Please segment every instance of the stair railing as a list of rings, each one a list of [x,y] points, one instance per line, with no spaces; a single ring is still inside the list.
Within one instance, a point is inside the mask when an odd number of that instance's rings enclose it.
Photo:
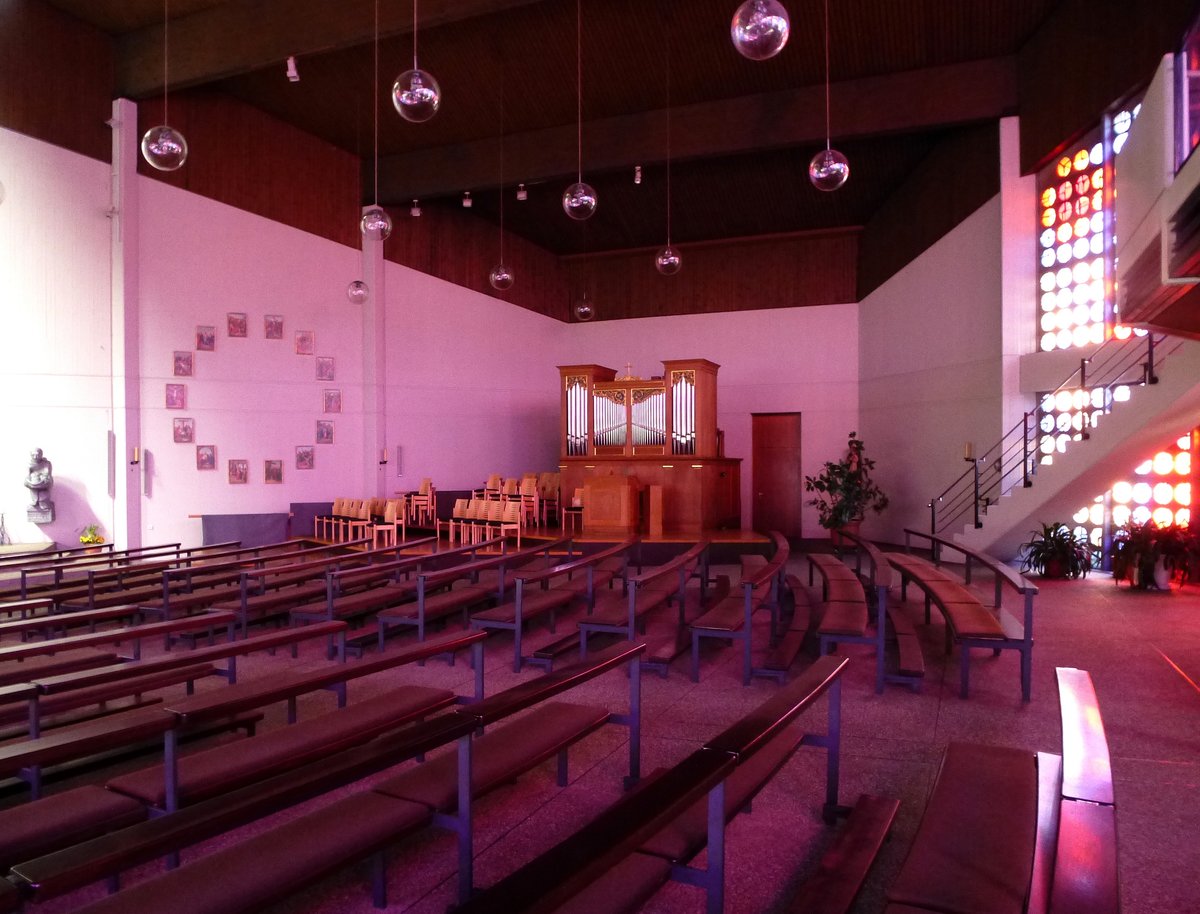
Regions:
[[[930,511],[930,532],[936,535],[955,526],[970,523],[980,529],[985,509],[1017,485],[1032,487],[1042,457],[1040,437],[1055,433],[1042,431],[1042,420],[1049,414],[1042,408],[1043,396],[1033,410],[1028,412],[993,445],[976,458],[966,458],[970,466],[927,505]],[[1182,340],[1163,334],[1146,333],[1119,340],[1114,337],[1101,344],[1050,393],[1103,390],[1100,408],[1105,415],[1112,412],[1115,388],[1158,383],[1156,367],[1182,346]],[[1078,431],[1078,440],[1088,440],[1095,408],[1083,410],[1082,426]]]

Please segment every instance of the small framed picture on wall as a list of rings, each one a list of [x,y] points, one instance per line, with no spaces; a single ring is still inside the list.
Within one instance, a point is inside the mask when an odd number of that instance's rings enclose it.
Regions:
[[[295,353],[298,355],[313,355],[315,350],[315,335],[313,331],[309,330],[296,331],[295,338]]]
[[[216,449],[215,445],[196,445],[196,466],[198,470],[215,470],[216,464]]]
[[[228,482],[231,484],[246,484],[248,481],[248,461],[244,459],[232,459],[228,461]]]
[[[175,443],[194,443],[195,427],[195,422],[193,418],[173,418],[173,435]]]
[[[310,445],[296,446],[296,469],[301,470],[310,470],[314,468],[315,463],[314,446]]]
[[[325,389],[323,392],[323,412],[328,413],[340,413],[342,408],[340,389]]]
[[[195,347],[197,351],[215,351],[215,327],[211,326],[197,326],[196,331],[196,343]]]
[[[265,315],[264,320],[264,335],[266,339],[283,340],[284,320],[283,315]]]
[[[176,377],[189,377],[193,375],[193,353],[189,351],[175,351],[174,355],[173,372]]]
[[[282,484],[283,480],[283,460],[265,460],[264,471],[264,480],[266,484]]]
[[[169,383],[165,385],[165,405],[167,409],[181,409],[186,408],[187,403],[186,390],[186,385],[182,384],[171,384]]]
[[[248,336],[247,314],[238,312],[231,312],[227,314],[227,335],[232,338],[244,338]]]
[[[315,361],[316,363],[316,379],[323,381],[331,381],[335,380],[335,361],[333,357],[317,357]]]
[[[334,423],[330,420],[316,420],[316,444],[334,444]]]

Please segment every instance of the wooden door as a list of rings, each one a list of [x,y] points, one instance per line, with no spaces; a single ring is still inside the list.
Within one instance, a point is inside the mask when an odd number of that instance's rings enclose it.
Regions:
[[[804,494],[801,466],[801,414],[797,413],[752,414],[752,470],[753,528],[761,533],[776,529],[789,537],[799,538],[801,534],[801,506]]]

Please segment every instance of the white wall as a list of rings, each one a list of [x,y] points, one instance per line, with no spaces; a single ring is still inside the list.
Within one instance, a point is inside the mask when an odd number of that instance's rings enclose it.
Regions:
[[[387,263],[387,429],[394,461],[396,444],[402,449],[399,466],[388,468],[395,482],[386,491],[415,489],[426,475],[440,489],[469,489],[481,486],[491,472],[505,475],[556,470],[559,451],[558,355],[571,328],[564,323],[393,263]]]
[[[113,523],[108,435],[111,424],[111,334],[109,276],[109,166],[0,128],[0,178],[6,193],[0,208],[0,402],[4,425],[0,438],[0,508],[12,542],[54,542],[76,546],[78,533],[86,524],[97,523],[107,531]],[[41,447],[54,466],[56,522],[39,527],[26,521],[27,491],[23,485],[32,448]]]
[[[346,302],[345,285],[361,273],[361,254],[352,249],[149,179],[141,179],[140,315],[144,541],[200,542],[200,521],[190,515],[286,511],[290,502],[325,500],[361,488],[362,416],[361,309]],[[180,410],[165,408],[165,384],[181,383],[187,386],[187,408]],[[174,443],[173,418],[195,419],[195,444]],[[246,313],[249,336],[233,339],[227,335],[227,313]],[[193,377],[173,376],[173,352],[191,351],[194,365]],[[196,445],[216,445],[216,470],[196,470]],[[197,325],[216,327],[215,352],[195,351]],[[284,339],[264,339],[264,317],[270,313],[284,316]],[[249,461],[249,482],[243,485],[228,482],[229,459]],[[315,333],[315,355],[296,355],[294,334],[301,329]],[[334,357],[335,381],[316,380],[315,356]],[[295,451],[301,445],[315,446],[315,469],[297,470]],[[264,461],[283,460],[283,485],[264,483]],[[334,422],[334,444],[315,445],[316,420]],[[323,413],[323,390],[341,392],[341,413]]]
[[[802,473],[817,473],[824,461],[839,458],[847,433],[856,428],[859,405],[858,382],[859,309],[854,305],[829,306],[666,317],[572,325],[556,362],[541,361],[550,372],[553,364],[601,364],[623,373],[626,362],[632,363],[633,374],[644,377],[663,374],[662,359],[705,358],[722,365],[718,374],[718,426],[724,430],[726,456],[743,458],[741,478],[742,526],[751,526],[751,414],[755,412],[798,412],[802,414]],[[802,509],[804,536],[824,536],[812,508]]]
[[[864,527],[869,536],[891,542],[903,542],[903,527],[929,528],[928,501],[969,467],[962,459],[964,442],[973,441],[980,453],[1003,434],[1002,358],[1001,205],[999,196],[983,206],[862,302],[860,318],[860,435],[866,442],[866,454],[877,460],[876,479],[892,500],[883,515],[869,515]]]

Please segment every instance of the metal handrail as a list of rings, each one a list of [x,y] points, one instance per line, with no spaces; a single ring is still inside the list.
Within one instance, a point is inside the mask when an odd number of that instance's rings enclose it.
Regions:
[[[1026,488],[1032,486],[1040,461],[1041,420],[1046,414],[1039,401],[1037,405],[980,456],[966,459],[971,465],[927,505],[930,511],[930,532],[935,535],[957,524],[973,523],[976,528],[982,527],[982,510],[1018,484]],[[1084,389],[1105,391],[1100,408],[1105,415],[1111,412],[1114,402],[1112,391],[1119,386],[1138,386],[1157,383],[1156,367],[1182,346],[1181,339],[1163,334],[1149,333],[1143,336],[1134,335],[1124,340],[1109,338],[1078,365],[1049,395]],[[1092,409],[1084,411],[1079,440],[1087,440],[1090,436]]]

